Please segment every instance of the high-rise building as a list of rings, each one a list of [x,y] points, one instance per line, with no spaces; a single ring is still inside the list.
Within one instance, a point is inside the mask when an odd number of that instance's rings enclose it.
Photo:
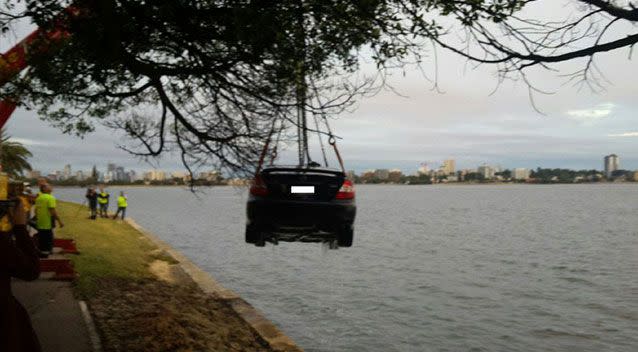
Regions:
[[[110,172],[114,172],[117,166],[115,165],[117,164],[112,163],[108,163],[107,166],[107,172],[110,171]]]
[[[620,162],[619,158],[616,154],[612,154],[604,157],[604,164],[605,174],[607,178],[611,177],[613,172],[619,169],[620,167]]]
[[[103,182],[105,183],[109,183],[115,180],[115,175],[113,171],[108,171],[104,173],[103,178]]]
[[[526,168],[514,168],[512,172],[512,178],[514,178],[516,180],[526,180],[529,178],[530,174],[530,170]]]
[[[126,173],[125,172],[124,167],[118,166],[116,166],[114,173],[114,180],[119,181],[123,181],[127,182],[130,181],[128,178]]]
[[[82,170],[78,170],[75,176],[77,181],[84,181],[86,179],[85,174]]]
[[[446,175],[454,174],[456,170],[455,167],[455,160],[453,159],[447,159],[449,160],[444,160],[443,164],[441,168]]]
[[[130,182],[134,182],[138,180],[139,178],[138,174],[133,170],[129,170],[127,174],[127,176]]]
[[[491,179],[493,179],[495,175],[495,173],[494,169],[490,166],[486,165],[483,165],[478,167],[478,173],[482,175],[486,180]]]
[[[71,175],[72,169],[71,171],[71,166],[70,164],[66,164],[64,167],[61,179],[67,180],[71,178],[72,174]]]
[[[166,178],[166,174],[164,171],[158,170],[151,170],[153,171],[146,172],[144,176],[145,181],[146,180],[155,181],[164,181]]]

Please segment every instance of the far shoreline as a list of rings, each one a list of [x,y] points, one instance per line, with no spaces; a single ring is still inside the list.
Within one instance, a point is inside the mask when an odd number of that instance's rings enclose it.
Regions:
[[[573,185],[621,185],[634,184],[638,185],[638,182],[593,182],[571,183],[522,183],[502,182],[480,183],[454,182],[448,183],[417,184],[384,183],[358,183],[355,185],[372,185],[377,186],[375,185],[383,186],[381,185],[404,186],[520,186],[542,186]]]
[[[590,186],[605,185],[638,185],[638,182],[591,182],[569,183],[562,183],[558,182],[554,183],[524,183],[502,182],[477,183],[459,182],[450,182],[448,183],[416,184],[392,183],[355,183],[356,186],[453,186],[507,186],[548,186],[571,185],[586,185]],[[105,188],[115,188],[119,187],[134,188],[181,188],[188,189],[191,187],[187,185],[145,185],[133,184],[129,185],[109,184],[98,184],[99,186],[104,185]],[[224,188],[228,187],[237,188],[245,188],[249,185],[199,185],[194,187],[194,189],[207,188],[213,188],[220,187]],[[54,187],[62,189],[81,188],[87,188],[87,185],[57,185],[53,184]]]

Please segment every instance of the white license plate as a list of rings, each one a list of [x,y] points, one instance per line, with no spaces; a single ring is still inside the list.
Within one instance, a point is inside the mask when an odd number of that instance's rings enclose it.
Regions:
[[[294,194],[314,194],[315,192],[315,187],[313,186],[291,186],[291,190],[290,192]]]

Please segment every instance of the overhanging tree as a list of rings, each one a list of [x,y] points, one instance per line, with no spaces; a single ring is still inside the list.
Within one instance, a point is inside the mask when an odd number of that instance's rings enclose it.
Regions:
[[[548,12],[541,16],[531,17],[523,10],[533,5],[539,13],[545,5],[555,5],[559,1],[547,0],[494,0],[490,1],[442,1],[447,4],[436,9],[437,14],[453,20],[446,26],[438,26],[435,31],[427,34],[436,44],[477,64],[488,64],[497,66],[499,83],[506,79],[520,79],[526,83],[530,91],[530,98],[533,92],[540,92],[528,78],[527,74],[530,69],[537,67],[556,72],[578,87],[586,86],[595,92],[603,92],[606,81],[603,70],[597,67],[595,59],[597,54],[625,49],[630,60],[634,46],[638,41],[638,0],[576,0],[562,1],[564,16]],[[571,72],[558,72],[557,64],[569,61],[581,62],[580,68]],[[413,12],[414,17],[422,18],[423,12]],[[431,15],[432,6],[421,9]]]
[[[306,98],[302,109],[311,112],[338,111],[352,102],[352,97],[367,86],[367,82],[341,82],[327,78],[336,72],[353,73],[357,62],[357,50],[376,38],[374,46],[379,60],[398,57],[409,43],[396,36],[381,40],[384,30],[376,20],[396,16],[380,2],[353,4],[346,1],[280,1],[276,2],[216,1],[106,1],[75,1],[79,15],[70,15],[62,11],[66,3],[58,1],[27,1],[26,9],[16,14],[5,14],[4,22],[8,24],[20,17],[27,17],[43,28],[63,25],[71,35],[55,49],[34,59],[28,74],[4,87],[1,94],[21,101],[26,106],[38,107],[41,116],[66,132],[82,134],[92,129],[92,120],[102,120],[109,126],[121,129],[138,142],[139,149],[125,148],[139,156],[156,156],[172,148],[179,150],[186,166],[215,163],[233,172],[250,171],[265,139],[278,127],[274,120],[296,122],[294,114],[299,98],[300,74],[312,83],[316,97],[322,96],[321,105]]]
[[[13,97],[28,107],[37,107],[42,117],[67,132],[82,134],[92,129],[95,120],[121,130],[138,143],[123,146],[138,156],[156,156],[168,150],[178,150],[186,167],[215,164],[232,172],[251,172],[264,142],[275,130],[298,125],[297,108],[303,99],[302,111],[310,113],[338,112],[350,105],[357,94],[369,93],[372,86],[368,80],[354,82],[340,77],[356,74],[362,57],[372,58],[381,72],[410,63],[420,63],[425,44],[433,43],[478,63],[497,65],[501,78],[525,78],[526,69],[536,66],[550,68],[551,64],[583,57],[591,59],[574,75],[589,83],[596,53],[632,47],[638,38],[636,33],[609,39],[604,38],[610,27],[622,22],[634,24],[638,16],[632,1],[573,0],[574,14],[562,22],[522,18],[523,9],[532,3],[543,4],[554,0],[384,0],[347,1],[343,0],[226,1],[198,0],[81,0],[74,2],[80,14],[72,16],[61,11],[68,2],[56,0],[25,0],[26,7],[19,9],[20,0],[9,0],[0,13],[0,25],[8,27],[21,18],[27,18],[43,28],[63,24],[71,35],[55,50],[35,58],[29,72],[0,89],[0,97]],[[457,33],[464,34],[460,41],[450,36]]]

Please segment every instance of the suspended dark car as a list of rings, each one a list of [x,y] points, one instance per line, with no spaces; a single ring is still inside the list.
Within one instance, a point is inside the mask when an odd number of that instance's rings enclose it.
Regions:
[[[280,241],[327,242],[340,247],[351,247],[353,240],[353,227],[356,211],[354,185],[341,170],[318,167],[267,167],[257,174],[253,181],[247,205],[246,242],[261,246],[268,242],[276,244]]]
[[[277,245],[280,241],[297,242],[321,242],[330,244],[330,248],[351,247],[353,242],[354,224],[356,212],[354,183],[346,177],[344,164],[336,144],[337,137],[333,134],[326,116],[326,111],[335,100],[325,103],[311,76],[308,83],[303,59],[300,63],[300,76],[296,88],[297,117],[296,122],[287,119],[273,120],[271,129],[259,159],[247,202],[247,219],[245,235],[246,242],[262,247],[268,242]],[[282,131],[286,129],[286,123],[291,123],[297,130],[298,166],[272,166],[277,157],[277,149]],[[324,166],[312,160],[309,148],[308,131],[314,131],[307,127],[307,111],[312,112],[319,144],[323,158]],[[333,149],[340,169],[330,168],[323,141],[324,136],[328,138],[327,142]],[[270,153],[270,166],[261,169],[265,158]],[[320,129],[319,119],[325,124],[325,132]],[[314,95],[308,96],[309,82]],[[276,136],[270,150],[272,135]],[[280,127],[276,128],[276,122],[280,122]],[[317,102],[313,107],[312,101]]]

